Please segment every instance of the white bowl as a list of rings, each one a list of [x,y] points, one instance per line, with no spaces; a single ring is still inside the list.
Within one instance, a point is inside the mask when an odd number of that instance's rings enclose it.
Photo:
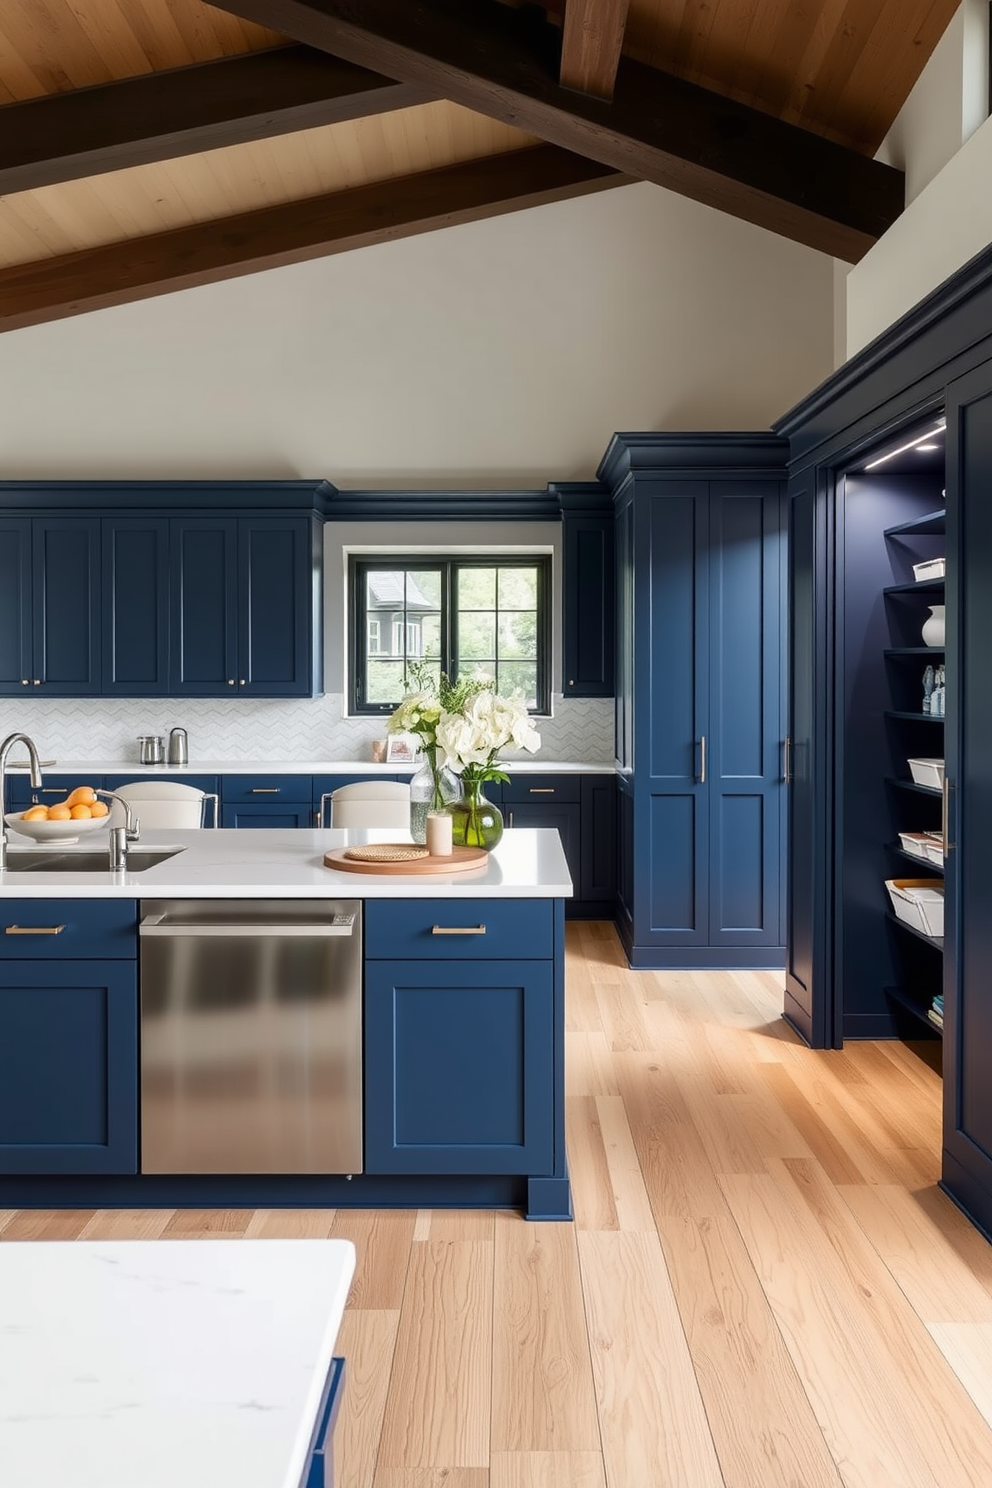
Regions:
[[[102,817],[51,821],[47,820],[23,821],[23,812],[5,814],[4,820],[10,830],[39,842],[54,842],[69,843],[77,841],[81,835],[106,828],[110,821],[110,814]]]

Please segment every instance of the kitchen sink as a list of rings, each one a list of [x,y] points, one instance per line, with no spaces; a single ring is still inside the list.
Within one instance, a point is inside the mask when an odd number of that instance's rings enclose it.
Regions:
[[[8,849],[7,872],[49,872],[53,873],[110,872],[108,851],[64,852],[43,852],[27,850]],[[145,871],[177,855],[183,848],[158,850],[128,850],[126,872],[133,873]]]

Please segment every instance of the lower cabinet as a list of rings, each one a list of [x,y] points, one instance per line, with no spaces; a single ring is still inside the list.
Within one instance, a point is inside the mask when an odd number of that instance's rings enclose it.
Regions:
[[[549,1174],[555,1161],[555,997],[553,907],[552,901],[426,900],[405,903],[369,901],[366,914],[365,1036],[366,1085],[366,1172],[387,1174]],[[508,959],[514,950],[534,959]],[[404,960],[377,959],[388,953]]]
[[[220,825],[224,828],[307,828],[313,825],[311,805],[309,801],[298,803],[229,805],[222,806]]]
[[[137,1172],[138,1077],[136,904],[132,901],[13,899],[0,903],[0,1174],[133,1174]]]

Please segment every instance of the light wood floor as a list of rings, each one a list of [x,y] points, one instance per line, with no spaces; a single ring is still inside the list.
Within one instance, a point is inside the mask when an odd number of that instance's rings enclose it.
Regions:
[[[567,1069],[569,1144],[576,1224],[530,1224],[508,1213],[309,1211],[0,1212],[0,1239],[169,1236],[344,1236],[358,1245],[359,1266],[340,1342],[350,1376],[336,1442],[340,1488],[896,1488],[990,1488],[992,1469],[992,1249],[938,1190],[939,1077],[901,1044],[851,1044],[843,1051],[809,1052],[780,1021],[780,977],[767,973],[634,973],[626,969],[611,928],[602,923],[569,926]]]

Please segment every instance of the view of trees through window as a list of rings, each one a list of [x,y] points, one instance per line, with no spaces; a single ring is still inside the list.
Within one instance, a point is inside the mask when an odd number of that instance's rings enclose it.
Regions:
[[[466,671],[494,677],[500,693],[522,692],[531,711],[548,711],[547,623],[549,559],[537,557],[529,559],[418,559],[410,562],[352,559],[352,647],[353,665],[352,711],[381,712],[392,710],[403,695],[407,661],[426,661],[453,678]]]

